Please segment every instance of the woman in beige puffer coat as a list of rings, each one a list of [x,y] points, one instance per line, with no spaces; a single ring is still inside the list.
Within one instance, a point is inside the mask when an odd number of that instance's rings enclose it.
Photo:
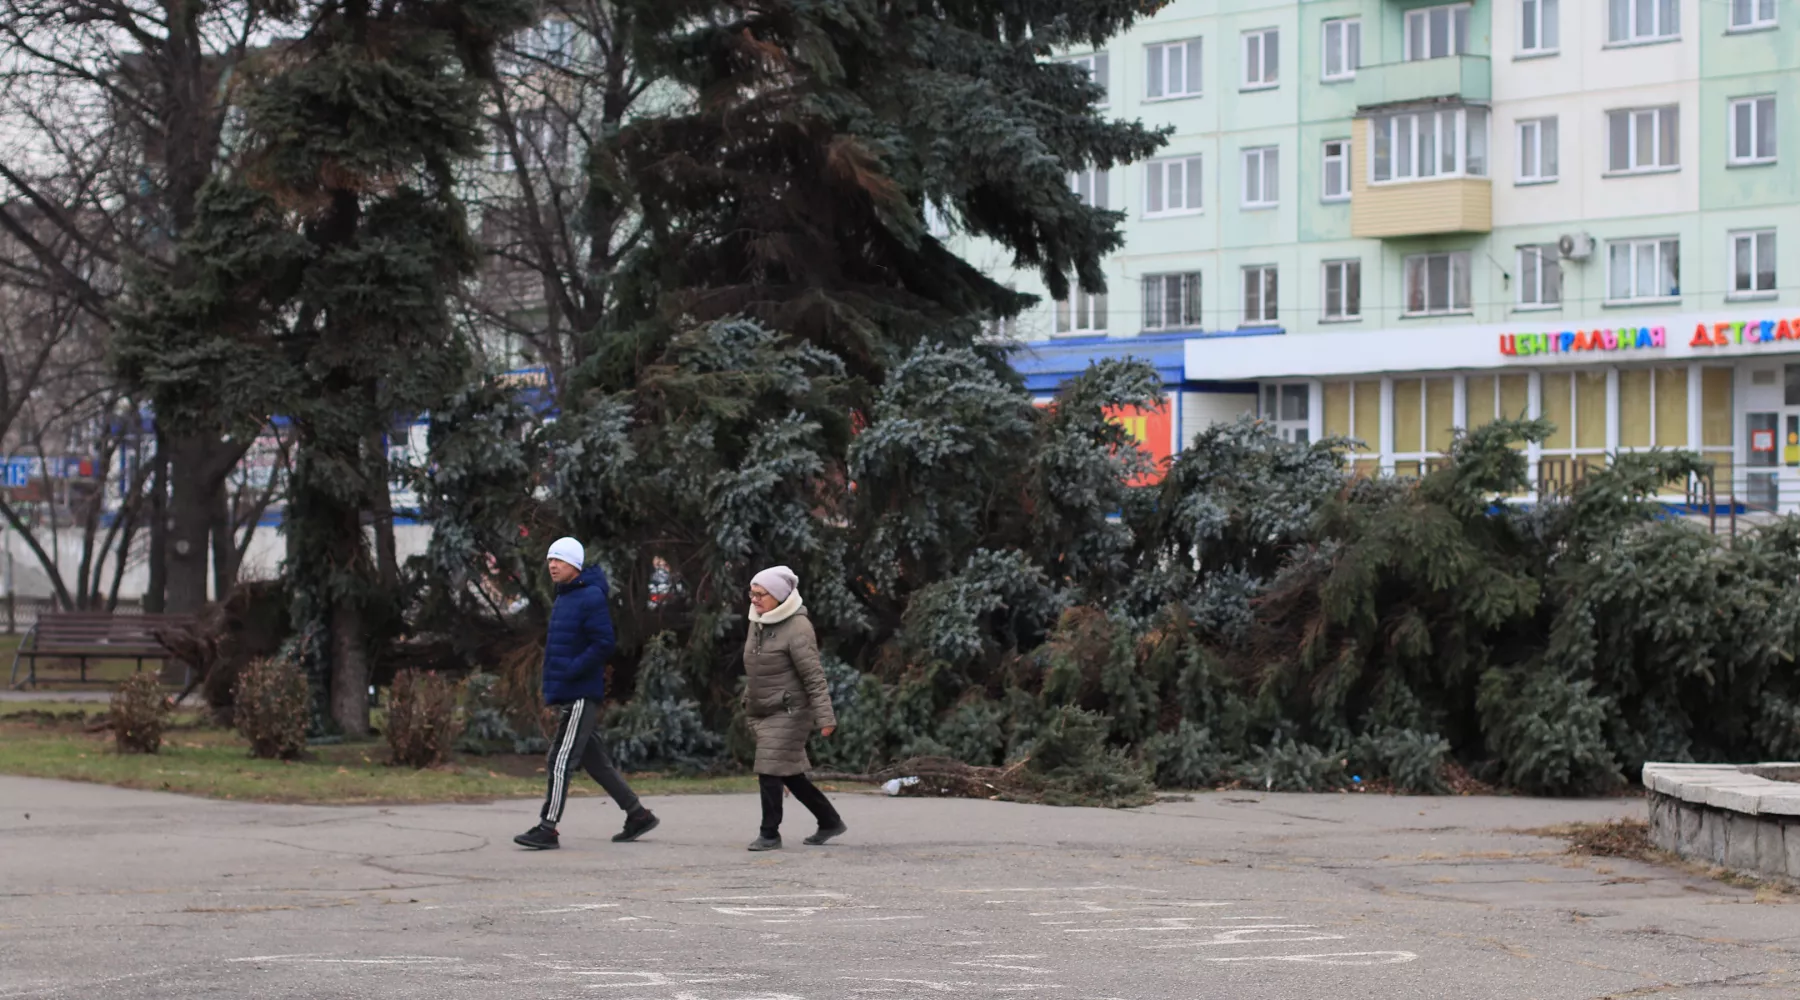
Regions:
[[[810,766],[805,744],[816,724],[827,738],[835,731],[836,722],[813,628],[797,588],[797,577],[789,568],[779,565],[756,574],[750,588],[750,627],[743,654],[747,679],[744,705],[756,742],[754,770],[758,774],[763,816],[759,837],[748,848],[754,852],[781,848],[779,831],[783,808],[783,789],[788,790],[818,818],[819,830],[804,842],[818,846],[848,830],[832,804],[805,775]]]

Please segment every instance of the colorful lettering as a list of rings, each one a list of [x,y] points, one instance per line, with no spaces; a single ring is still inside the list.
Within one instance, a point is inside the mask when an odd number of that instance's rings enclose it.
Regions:
[[[1503,355],[1512,356],[1517,356],[1517,334],[1501,334],[1499,339],[1500,341],[1500,350]]]
[[[1652,347],[1661,348],[1665,346],[1666,342],[1666,328],[1660,326],[1651,329]]]

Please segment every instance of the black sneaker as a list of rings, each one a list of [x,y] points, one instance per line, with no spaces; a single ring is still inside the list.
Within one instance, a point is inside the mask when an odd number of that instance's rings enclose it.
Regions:
[[[840,821],[829,827],[821,827],[815,834],[804,839],[803,843],[816,846],[825,844],[832,839],[847,832],[847,825]]]
[[[771,837],[760,836],[748,846],[748,850],[754,852],[777,850],[782,848],[782,842],[779,836]]]
[[[641,809],[628,815],[622,831],[612,837],[612,841],[618,843],[632,842],[659,825],[660,821],[652,812],[646,809]]]
[[[515,837],[514,842],[520,846],[536,850],[555,849],[559,847],[558,833],[555,827],[541,823],[524,833]]]

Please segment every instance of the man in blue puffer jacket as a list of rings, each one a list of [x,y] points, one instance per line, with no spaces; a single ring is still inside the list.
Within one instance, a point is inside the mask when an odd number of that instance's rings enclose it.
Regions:
[[[601,785],[627,815],[623,830],[612,838],[615,842],[630,842],[659,825],[659,819],[643,807],[611,760],[597,730],[604,695],[605,667],[615,643],[606,576],[599,566],[584,568],[585,550],[577,540],[566,537],[553,542],[548,553],[549,571],[557,591],[550,618],[543,667],[544,704],[559,708],[559,724],[547,759],[548,790],[539,825],[514,839],[519,845],[534,849],[553,849],[559,846],[557,826],[566,803],[571,764],[579,766]]]

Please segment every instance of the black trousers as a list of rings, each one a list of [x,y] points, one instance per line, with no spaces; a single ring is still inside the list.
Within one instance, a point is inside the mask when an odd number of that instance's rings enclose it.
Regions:
[[[543,823],[553,826],[560,821],[566,802],[572,765],[583,769],[605,789],[622,810],[632,812],[640,806],[639,800],[612,762],[597,731],[597,725],[601,712],[600,702],[589,699],[582,699],[561,708],[557,734],[550,747],[547,760],[548,790],[541,816]]]
[[[839,815],[825,795],[803,774],[784,776],[758,774],[762,808],[761,836],[769,838],[777,838],[783,817],[783,786],[815,816],[821,828],[836,826],[841,822]]]

